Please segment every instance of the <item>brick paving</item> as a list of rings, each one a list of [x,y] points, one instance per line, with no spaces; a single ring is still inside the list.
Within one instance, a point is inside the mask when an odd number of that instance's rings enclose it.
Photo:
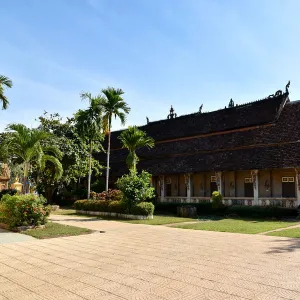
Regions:
[[[265,236],[186,230],[161,226],[138,225],[125,223],[67,216],[53,216],[61,223],[93,229],[99,231],[89,235],[32,241],[0,245],[0,299],[34,299],[51,299],[55,300],[82,299],[118,300],[123,299],[145,300],[214,299],[271,299],[300,299],[300,240]]]

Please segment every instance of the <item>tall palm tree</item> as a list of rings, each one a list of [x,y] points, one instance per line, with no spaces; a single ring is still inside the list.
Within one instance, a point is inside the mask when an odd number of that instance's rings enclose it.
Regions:
[[[4,94],[4,86],[8,88],[11,88],[13,84],[11,80],[7,77],[3,75],[0,75],[0,101],[2,101],[2,109],[7,109],[9,102],[7,98]]]
[[[127,157],[126,162],[130,170],[136,171],[136,166],[139,160],[139,159],[136,153],[136,150],[143,147],[153,148],[154,146],[154,139],[150,137],[143,131],[134,126],[133,127],[129,126],[127,130],[123,131],[118,138],[121,141],[123,148],[127,148],[129,151],[129,153]]]
[[[9,151],[19,163],[23,164],[23,191],[24,193],[28,192],[28,184],[27,184],[29,172],[34,164],[40,172],[45,168],[47,162],[50,162],[54,167],[55,172],[54,176],[57,180],[62,176],[63,170],[62,166],[59,160],[62,156],[62,154],[58,148],[53,146],[48,146],[50,142],[46,146],[46,142],[51,139],[51,134],[41,130],[37,129],[31,129],[22,124],[11,124],[7,126],[7,130],[11,132],[11,136],[8,142],[8,149]]]
[[[90,197],[91,179],[92,167],[92,161],[93,145],[95,141],[101,139],[103,126],[103,118],[102,114],[103,110],[101,104],[100,106],[101,98],[98,96],[93,98],[90,93],[82,93],[80,98],[89,100],[90,106],[85,110],[79,110],[75,115],[75,126],[80,137],[88,142],[90,150],[89,151],[89,161],[88,184],[88,188],[87,199],[91,198]]]
[[[120,119],[122,125],[125,125],[126,119],[126,114],[130,113],[130,108],[127,104],[123,99],[122,96],[124,93],[122,89],[116,89],[112,87],[107,88],[102,90],[102,100],[101,104],[104,110],[104,125],[106,133],[108,133],[107,161],[106,180],[106,191],[108,191],[109,179],[110,154],[111,133],[112,121],[113,116]]]

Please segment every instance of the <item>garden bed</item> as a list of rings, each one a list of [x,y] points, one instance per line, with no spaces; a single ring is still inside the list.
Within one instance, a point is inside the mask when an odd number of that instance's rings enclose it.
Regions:
[[[111,212],[106,212],[92,211],[76,210],[76,213],[79,214],[89,215],[96,216],[106,216],[123,219],[142,220],[153,219],[153,215],[139,215],[127,214]]]

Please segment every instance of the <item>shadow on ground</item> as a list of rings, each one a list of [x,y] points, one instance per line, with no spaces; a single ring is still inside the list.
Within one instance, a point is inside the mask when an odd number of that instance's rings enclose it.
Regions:
[[[271,247],[271,250],[267,251],[266,254],[274,254],[283,253],[292,252],[296,251],[300,249],[300,241],[299,239],[289,238],[281,238],[283,239],[279,239],[272,241],[269,242],[278,244],[274,247]]]

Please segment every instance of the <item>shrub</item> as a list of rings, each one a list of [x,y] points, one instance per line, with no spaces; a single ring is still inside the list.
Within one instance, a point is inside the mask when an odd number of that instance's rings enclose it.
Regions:
[[[150,202],[142,202],[133,207],[132,212],[133,214],[138,215],[153,215],[155,206]]]
[[[12,195],[13,195],[17,194],[17,190],[15,189],[4,189],[0,191],[0,200],[3,198],[1,197],[7,194]]]
[[[120,201],[110,201],[108,205],[108,211],[110,212],[119,213],[123,213],[125,210],[124,203],[123,203]]]
[[[49,215],[51,210],[51,206],[45,206],[46,200],[45,198],[33,194],[23,195],[14,195],[12,196],[7,194],[2,197],[0,217],[2,221],[12,228],[18,226],[28,226],[33,225],[35,226],[45,224]]]
[[[127,212],[131,213],[133,208],[140,202],[150,199],[154,198],[154,189],[150,183],[151,176],[148,172],[142,171],[139,175],[136,171],[132,171],[128,174],[124,175],[116,182],[117,186],[124,195],[123,200],[126,206]]]
[[[91,198],[94,200],[103,200],[118,201],[122,200],[123,196],[121,191],[116,189],[109,189],[108,191],[104,191],[100,193],[91,192]]]
[[[103,212],[125,213],[127,212],[127,208],[124,202],[120,201],[86,200],[77,200],[74,205],[76,210]],[[154,205],[152,203],[146,202],[142,202],[138,204],[133,208],[131,213],[137,215],[146,215],[153,214],[154,209]]]
[[[212,194],[212,204],[213,208],[220,208],[218,207],[222,206],[222,200],[223,198],[221,193],[217,191],[214,191]]]

